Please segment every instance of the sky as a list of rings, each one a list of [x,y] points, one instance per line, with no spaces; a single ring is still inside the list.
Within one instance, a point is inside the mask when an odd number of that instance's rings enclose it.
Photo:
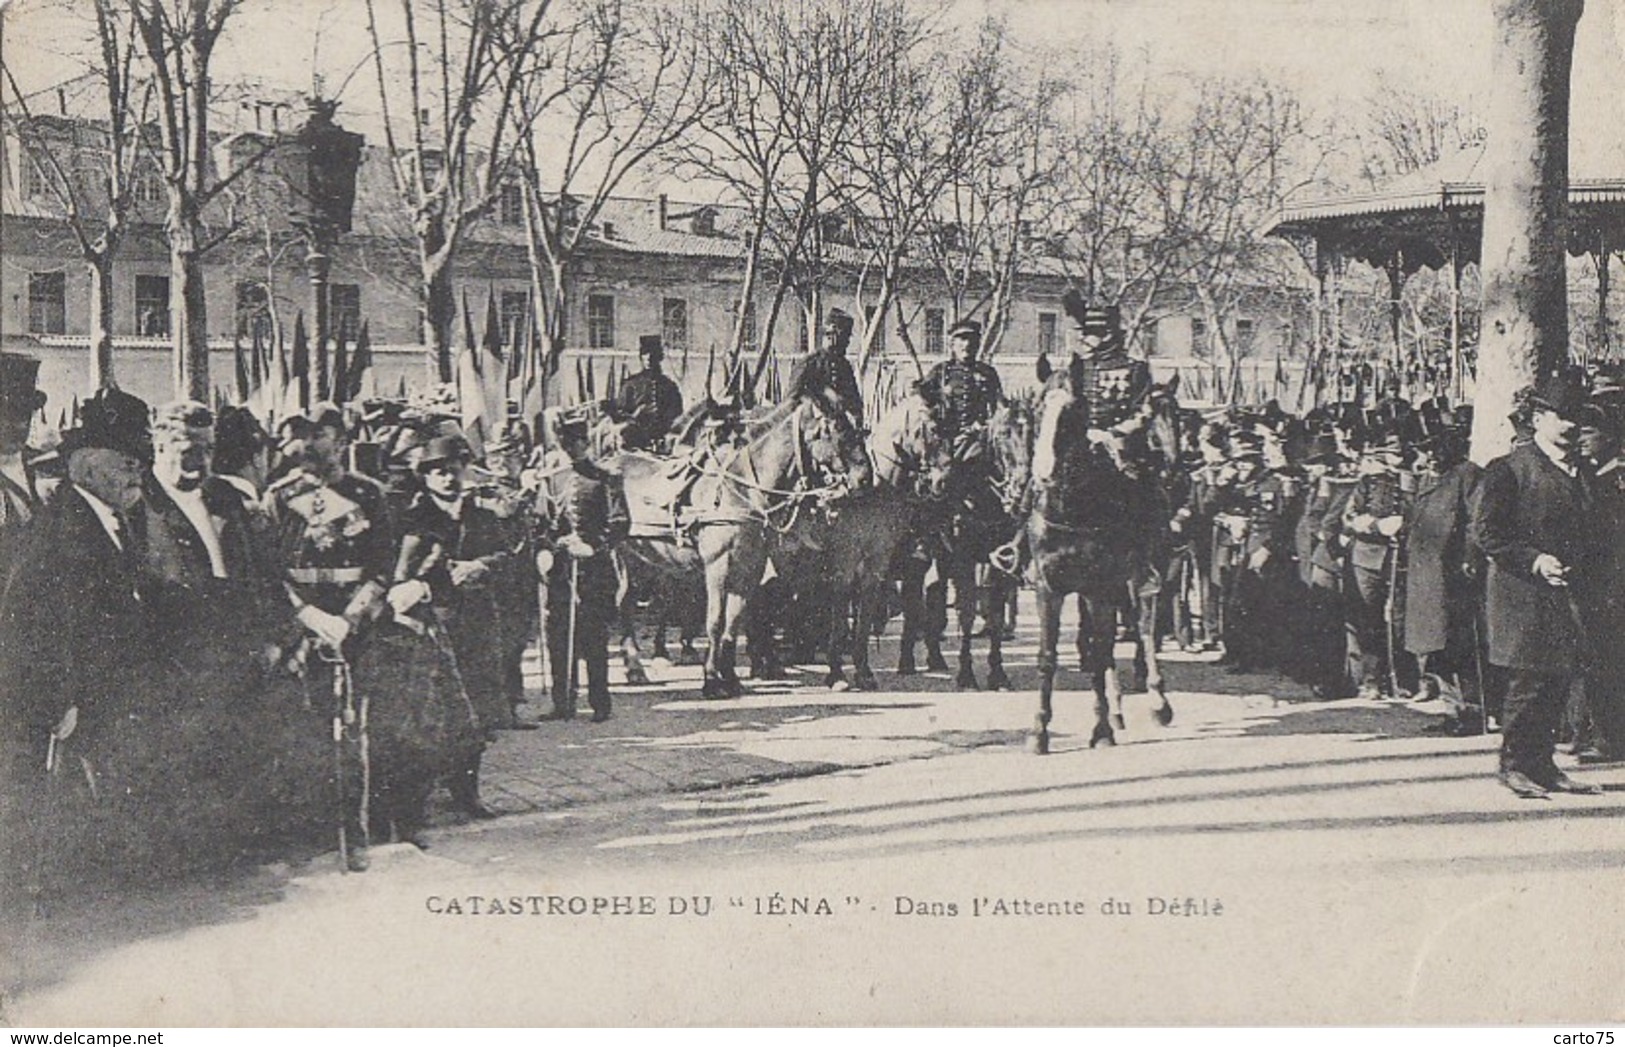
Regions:
[[[1493,34],[1492,0],[941,0],[948,19],[971,22],[988,13],[1007,15],[1017,41],[1059,63],[1114,45],[1128,61],[1145,61],[1154,72],[1265,74],[1295,88],[1306,102],[1322,112],[1356,111],[1358,100],[1385,84],[1441,95],[1479,109],[1488,85]],[[291,89],[308,88],[313,70],[322,74],[330,92],[343,87],[343,110],[364,125],[377,109],[373,72],[367,61],[366,8],[362,0],[246,0],[217,53],[217,80],[256,78]],[[1580,26],[1573,81],[1576,140],[1610,143],[1603,152],[1625,158],[1625,133],[1615,115],[1625,91],[1625,56],[1617,29],[1625,0],[1589,0]],[[71,75],[77,61],[56,9],[73,0],[9,0],[4,56],[25,87],[44,86]],[[379,10],[388,13],[399,7],[393,0],[380,0]]]

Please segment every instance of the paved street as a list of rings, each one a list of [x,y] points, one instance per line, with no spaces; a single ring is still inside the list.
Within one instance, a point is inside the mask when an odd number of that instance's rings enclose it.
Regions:
[[[1621,861],[1625,856],[1625,766],[1576,772],[1609,788],[1603,797],[1519,801],[1493,781],[1495,738],[1448,739],[1424,733],[1434,707],[1310,701],[1303,689],[1271,677],[1230,675],[1200,656],[1166,658],[1176,722],[1156,727],[1144,695],[1131,696],[1117,749],[1088,750],[1092,700],[1071,689],[1058,701],[1055,754],[1040,760],[1022,750],[1035,694],[958,694],[940,673],[877,694],[829,693],[810,675],[726,702],[697,702],[697,669],[656,669],[660,684],[616,690],[616,718],[505,735],[487,757],[487,798],[507,816],[472,826],[439,819],[427,852],[387,846],[366,876],[339,875],[331,856],[61,914],[17,950],[4,1017],[23,1024],[360,1023],[502,1024],[663,1022],[1488,1023],[1625,1016]],[[1031,637],[1024,627],[1009,655],[1017,688],[1035,683]]]

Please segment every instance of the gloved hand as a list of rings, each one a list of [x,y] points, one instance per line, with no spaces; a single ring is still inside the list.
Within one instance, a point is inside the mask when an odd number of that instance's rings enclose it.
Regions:
[[[312,605],[306,605],[297,612],[297,620],[321,642],[336,650],[342,646],[348,638],[351,628],[350,623],[342,617],[322,610]]]
[[[1375,525],[1377,532],[1384,537],[1391,538],[1400,533],[1404,525],[1404,517],[1399,515],[1393,515],[1378,519]]]
[[[584,559],[592,557],[596,552],[595,548],[575,534],[569,534],[560,543],[560,548],[573,558]]]
[[[472,582],[476,582],[484,578],[489,572],[488,566],[482,560],[452,560],[450,566],[449,571],[453,585],[459,586]]]
[[[409,612],[417,605],[429,597],[431,592],[426,582],[414,579],[398,583],[389,590],[386,598],[392,612],[397,616],[403,616]]]

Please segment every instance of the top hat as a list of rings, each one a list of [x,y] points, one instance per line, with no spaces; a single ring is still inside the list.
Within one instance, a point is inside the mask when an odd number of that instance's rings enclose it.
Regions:
[[[30,414],[40,409],[45,405],[47,398],[44,392],[37,389],[37,379],[40,361],[32,357],[10,352],[0,352],[0,411]]]
[[[1530,404],[1534,409],[1551,411],[1566,418],[1574,418],[1586,401],[1586,394],[1581,384],[1567,368],[1541,373],[1531,387],[1527,396]]]
[[[424,445],[416,457],[415,466],[418,471],[426,471],[429,466],[441,462],[471,459],[472,453],[467,441],[460,435],[436,435]]]
[[[215,421],[214,468],[220,472],[234,472],[270,444],[270,437],[253,413],[243,406],[226,406],[221,409]]]
[[[1304,453],[1304,462],[1311,464],[1328,464],[1337,460],[1341,452],[1335,435],[1327,430],[1321,430],[1314,433]]]
[[[661,336],[656,334],[640,335],[639,342],[639,355],[647,355],[654,359],[663,359],[664,349]]]
[[[948,330],[948,337],[957,337],[964,336],[979,341],[982,335],[982,326],[979,322],[969,319],[965,319],[957,322]]]
[[[79,427],[63,434],[61,452],[64,456],[81,449],[110,449],[144,462],[151,462],[152,450],[148,406],[144,400],[114,388],[108,388],[99,391],[81,406]]]
[[[557,409],[552,420],[552,426],[555,436],[561,441],[568,438],[585,438],[589,432],[590,408],[585,405],[575,406]]]
[[[1261,457],[1263,453],[1263,439],[1257,432],[1246,429],[1238,429],[1231,432],[1229,439],[1229,449],[1231,457],[1239,459]]]

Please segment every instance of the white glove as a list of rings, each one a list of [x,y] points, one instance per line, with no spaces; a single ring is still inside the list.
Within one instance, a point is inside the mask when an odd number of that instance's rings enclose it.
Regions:
[[[321,642],[335,650],[341,647],[348,638],[351,628],[350,623],[342,617],[322,610],[312,605],[306,605],[297,612],[297,620]]]
[[[1369,514],[1362,513],[1353,517],[1350,522],[1352,529],[1357,533],[1366,534],[1372,532],[1376,525],[1376,518]]]
[[[453,560],[450,565],[449,573],[453,584],[459,586],[468,582],[480,580],[489,573],[489,567],[481,560]]]
[[[1269,549],[1264,547],[1258,549],[1249,557],[1247,566],[1250,571],[1257,572],[1261,571],[1268,562],[1271,556]]]
[[[1378,519],[1375,523],[1375,528],[1380,535],[1387,538],[1392,538],[1403,529],[1404,519],[1399,514]]]
[[[414,579],[398,583],[391,588],[387,595],[387,601],[394,615],[403,616],[431,595],[429,586],[421,580]]]
[[[560,544],[561,548],[573,558],[583,559],[592,557],[595,553],[595,548],[575,534],[571,534],[564,537]]]
[[[1535,559],[1532,565],[1533,574],[1553,587],[1567,587],[1568,583],[1566,577],[1568,569],[1558,558],[1550,554],[1540,554]]]
[[[554,553],[550,550],[544,550],[537,551],[535,561],[538,574],[545,577],[552,569],[555,559]]]

